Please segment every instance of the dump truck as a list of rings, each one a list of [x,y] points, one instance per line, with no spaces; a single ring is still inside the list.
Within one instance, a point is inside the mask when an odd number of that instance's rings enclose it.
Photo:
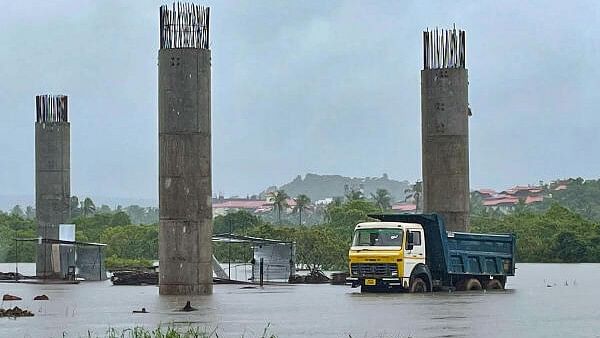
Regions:
[[[351,247],[349,251],[349,267],[350,275],[346,281],[353,287],[361,287],[361,292],[397,290],[415,293],[443,290],[455,290],[460,291],[489,289],[504,289],[507,277],[515,274],[515,250],[516,238],[514,234],[487,234],[460,232],[447,232],[442,217],[436,214],[374,214],[368,216],[380,221],[359,223],[355,226]]]

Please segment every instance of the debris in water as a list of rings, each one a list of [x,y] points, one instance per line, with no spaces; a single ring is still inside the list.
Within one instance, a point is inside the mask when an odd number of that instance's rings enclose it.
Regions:
[[[22,298],[20,297],[8,294],[4,294],[2,300],[5,301],[9,301],[22,300]]]
[[[49,297],[47,295],[43,294],[43,295],[36,296],[32,299],[35,300],[49,300]]]
[[[197,309],[191,306],[190,300],[189,302],[188,300],[186,304],[181,310],[181,311],[188,312],[192,311],[196,311]]]
[[[7,309],[0,308],[0,317],[30,317],[35,315],[31,312],[31,311],[23,309],[18,308],[20,307],[15,306],[14,308],[10,309],[11,308]]]
[[[144,307],[143,306],[141,310],[134,310],[131,312],[136,313],[148,313]]]

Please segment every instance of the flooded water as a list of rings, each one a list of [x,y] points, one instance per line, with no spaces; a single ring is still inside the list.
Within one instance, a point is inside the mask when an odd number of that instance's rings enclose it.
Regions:
[[[87,282],[76,285],[41,285],[0,283],[0,294],[9,293],[23,297],[24,301],[4,302],[0,307],[18,306],[35,311],[35,317],[11,319],[0,318],[0,337],[62,337],[64,332],[69,337],[87,336],[88,329],[101,336],[109,328],[127,328],[139,325],[153,328],[160,324],[193,325],[217,330],[219,337],[260,337],[268,324],[269,332],[281,337],[349,337],[428,337],[600,337],[600,264],[519,264],[516,277],[509,279],[506,290],[497,292],[477,292],[435,293],[422,295],[400,294],[364,294],[347,286],[305,285],[266,286],[262,288],[244,288],[239,285],[216,285],[212,296],[190,297],[160,296],[156,286],[112,286],[110,282]],[[176,312],[189,299],[200,310],[190,313]],[[32,301],[33,296],[41,294],[49,295],[50,301]],[[13,270],[15,265],[0,265],[0,271]],[[131,310],[148,309],[149,314],[133,314]]]

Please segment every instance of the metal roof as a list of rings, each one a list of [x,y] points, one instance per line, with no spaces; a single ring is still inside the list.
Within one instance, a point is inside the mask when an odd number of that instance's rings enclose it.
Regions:
[[[243,243],[247,243],[260,244],[264,243],[279,244],[294,244],[290,241],[284,241],[280,240],[263,238],[248,236],[225,233],[223,234],[219,234],[213,235],[212,240],[214,242],[220,242]]]
[[[14,238],[15,241],[34,242],[38,242],[54,244],[72,244],[76,245],[93,246],[98,246],[102,247],[107,245],[108,244],[100,243],[88,242],[74,241],[70,241],[53,239],[38,237],[34,237],[36,238]]]

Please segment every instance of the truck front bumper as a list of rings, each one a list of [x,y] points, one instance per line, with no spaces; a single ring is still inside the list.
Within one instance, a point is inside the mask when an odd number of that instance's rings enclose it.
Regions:
[[[351,285],[352,288],[355,288],[359,286],[366,285],[365,280],[368,279],[375,279],[376,283],[375,286],[384,287],[401,287],[408,288],[409,284],[409,278],[395,277],[381,277],[377,278],[359,277],[347,277],[346,280],[346,284]]]

